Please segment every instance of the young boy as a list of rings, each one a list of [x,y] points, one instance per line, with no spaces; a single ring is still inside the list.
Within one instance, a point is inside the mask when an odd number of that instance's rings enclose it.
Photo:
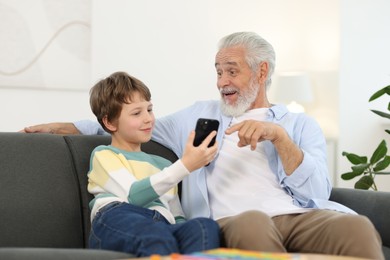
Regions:
[[[141,152],[141,144],[150,141],[155,120],[152,109],[151,96],[148,88],[139,80],[123,72],[117,72],[95,84],[90,92],[90,106],[100,124],[112,137],[111,145],[96,147],[92,153],[90,165],[88,191],[95,196],[90,205],[92,226],[89,239],[89,247],[98,248],[132,253],[138,257],[155,254],[166,255],[173,253],[185,254],[219,247],[219,228],[216,222],[207,218],[197,218],[186,221],[180,203],[177,191],[177,184],[193,171],[209,163],[217,153],[217,144],[207,147],[211,140],[216,135],[215,131],[208,136],[200,146],[194,148],[193,143],[195,134],[193,130],[189,135],[183,157],[172,164],[167,160],[161,157]]]

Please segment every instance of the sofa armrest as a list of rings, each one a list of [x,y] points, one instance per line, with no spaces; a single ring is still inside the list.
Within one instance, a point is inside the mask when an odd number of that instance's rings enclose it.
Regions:
[[[333,188],[331,195],[330,200],[340,203],[354,210],[359,214],[367,216],[372,222],[378,231],[382,239],[383,246],[390,247],[390,192],[386,192],[365,190],[352,189],[344,188]]]

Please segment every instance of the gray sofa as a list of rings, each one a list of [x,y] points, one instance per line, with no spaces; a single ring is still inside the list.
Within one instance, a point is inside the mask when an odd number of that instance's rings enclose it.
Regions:
[[[4,133],[0,134],[0,259],[108,259],[129,258],[134,256],[125,253],[103,250],[93,250],[87,249],[88,236],[90,227],[89,210],[88,206],[91,196],[87,191],[87,175],[90,154],[93,148],[101,144],[107,144],[111,141],[109,136],[91,136],[71,135],[67,136],[44,134]],[[331,199],[350,207],[371,219],[382,237],[386,259],[390,259],[390,193],[336,188],[332,191]],[[141,147],[146,152],[160,155],[172,161],[178,159],[172,151],[152,141]]]

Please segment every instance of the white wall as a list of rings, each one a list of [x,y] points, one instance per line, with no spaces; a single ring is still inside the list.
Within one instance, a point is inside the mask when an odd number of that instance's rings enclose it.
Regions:
[[[0,88],[0,107],[2,118],[0,125],[0,132],[13,132],[21,130],[26,126],[49,122],[65,122],[74,121],[78,119],[86,118],[95,119],[89,107],[89,96],[87,91],[72,91],[50,90],[41,90]]]
[[[91,84],[117,70],[125,70],[142,80],[151,88],[156,115],[160,116],[177,110],[199,99],[218,98],[215,83],[214,57],[218,38],[232,32],[244,30],[257,32],[273,44],[277,54],[277,71],[304,70],[309,72],[313,83],[315,102],[308,106],[308,112],[317,119],[328,136],[339,138],[337,155],[343,150],[363,153],[377,145],[378,135],[388,138],[381,129],[381,121],[368,110],[372,105],[366,102],[372,92],[389,82],[388,60],[389,60],[388,17],[385,13],[390,9],[386,0],[273,0],[246,0],[244,5],[231,0],[197,1],[165,0],[134,1],[118,0],[92,0],[91,45]],[[71,121],[87,118],[94,119],[88,104],[88,85],[85,90],[25,89],[0,86],[0,109],[3,113],[0,131],[16,131],[28,125],[56,121]],[[338,156],[339,172],[349,170],[344,157]],[[344,183],[338,179],[340,186],[351,186],[352,182]],[[389,189],[389,184],[381,184],[381,189]]]
[[[0,109],[2,113],[2,119],[0,125],[0,131],[17,131],[28,125],[56,121],[70,121],[81,117],[86,118],[93,118],[88,103],[88,92],[91,82],[90,34],[91,0],[57,0],[53,1],[35,0],[0,0]]]
[[[156,1],[115,1],[101,0],[94,1],[92,44],[92,77],[96,79],[106,76],[116,70],[124,70],[144,81],[151,88],[156,115],[163,115],[178,110],[200,99],[218,98],[214,60],[218,40],[224,35],[237,31],[255,31],[264,37],[273,44],[277,54],[277,70],[307,70],[312,72],[313,80],[318,82],[318,101],[323,97],[337,95],[337,73],[339,61],[339,1],[294,1],[278,0],[274,1],[258,0],[248,0],[238,6],[236,1],[217,0],[181,1],[176,0]],[[329,74],[333,79],[334,86],[321,86],[324,81],[329,81]],[[337,106],[329,106],[337,112]],[[327,87],[327,91],[321,91],[322,87]],[[322,98],[326,104],[330,99]],[[115,13],[115,20],[111,15]]]
[[[258,32],[273,44],[277,53],[277,70],[307,70],[311,72],[317,104],[310,107],[310,112],[325,123],[322,127],[332,129],[337,128],[337,105],[331,97],[337,96],[337,77],[339,50],[339,2],[335,0],[323,0],[314,2],[309,0],[278,0],[272,1],[260,0],[247,0],[245,5],[237,5],[235,1],[216,0],[212,1],[203,0],[194,2],[174,0],[158,1],[92,0],[91,45],[92,50],[91,59],[92,69],[91,85],[99,79],[117,70],[125,70],[144,81],[151,88],[157,116],[167,114],[192,103],[194,100],[214,98],[218,97],[215,85],[214,57],[218,39],[231,32],[245,30]],[[39,89],[18,89],[7,86],[0,86],[0,110],[7,111],[3,122],[0,126],[0,131],[16,131],[27,125],[55,121],[66,121],[84,118],[94,118],[88,107],[88,91],[56,90],[43,87]],[[55,82],[60,80],[54,77],[51,81]]]
[[[384,128],[390,129],[389,120],[382,119],[368,110],[373,109],[386,111],[389,100],[388,96],[369,103],[368,98],[378,90],[390,84],[390,35],[389,31],[390,19],[389,13],[390,9],[390,2],[386,0],[341,0],[341,39],[340,92],[340,130],[338,154],[341,155],[342,151],[350,152],[370,157],[381,140],[385,139],[390,150],[390,136],[384,132]],[[390,191],[390,176],[377,176],[376,182],[379,190],[385,190]],[[350,165],[346,158],[339,156],[339,173],[348,172]],[[344,181],[340,179],[339,186],[352,187],[356,180]]]

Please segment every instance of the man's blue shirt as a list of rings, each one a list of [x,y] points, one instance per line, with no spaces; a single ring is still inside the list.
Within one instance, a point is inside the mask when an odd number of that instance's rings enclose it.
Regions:
[[[270,141],[265,141],[265,149],[272,172],[276,175],[280,185],[286,192],[292,196],[295,205],[306,208],[312,208],[336,210],[344,212],[354,213],[352,210],[338,203],[328,200],[332,189],[327,166],[327,160],[326,141],[321,129],[315,120],[303,113],[290,113],[284,105],[272,105],[269,110],[266,121],[278,124],[284,128],[292,140],[303,151],[304,157],[299,167],[288,177],[284,171],[283,166],[274,146]],[[220,124],[217,136],[219,148],[223,145],[223,138],[232,118],[222,114],[219,101],[213,100],[209,101],[199,101],[184,109],[170,115],[157,119],[155,124],[152,139],[169,148],[181,159],[190,131],[194,130],[198,118],[209,118],[219,120]],[[181,200],[184,212],[188,218],[211,216],[209,204],[205,172],[204,167],[193,172],[183,180]],[[104,134],[104,131],[97,122],[87,121],[79,121],[74,124],[82,134]],[[212,170],[214,166],[214,160],[208,167]]]

